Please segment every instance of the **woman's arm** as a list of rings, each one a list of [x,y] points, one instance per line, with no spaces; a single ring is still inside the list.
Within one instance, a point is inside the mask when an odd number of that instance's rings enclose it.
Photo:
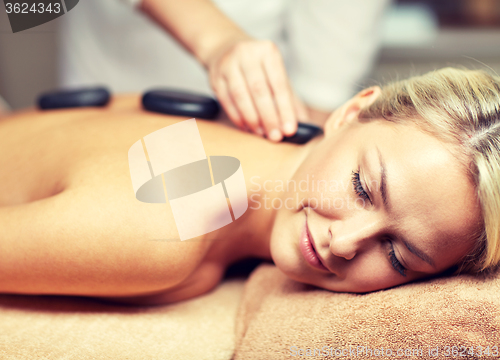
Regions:
[[[168,241],[176,238],[177,234],[171,212],[166,204],[146,204],[136,200],[125,171],[120,171],[119,166],[112,168],[114,176],[104,170],[111,165],[99,166],[99,160],[95,158],[94,165],[74,174],[71,185],[57,195],[24,204],[0,207],[0,293],[80,295],[87,296],[129,296],[160,291],[176,286],[189,276],[198,265],[207,250],[207,243],[203,241]]]

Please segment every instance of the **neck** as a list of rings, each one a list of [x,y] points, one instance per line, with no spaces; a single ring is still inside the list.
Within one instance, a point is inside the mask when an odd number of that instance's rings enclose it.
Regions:
[[[218,235],[227,240],[223,242],[224,251],[221,260],[228,265],[246,258],[259,258],[271,260],[270,241],[274,223],[280,202],[275,200],[283,195],[282,189],[277,189],[276,184],[286,184],[291,178],[313,148],[321,141],[322,137],[317,137],[304,145],[298,146],[283,146],[277,145],[273,151],[273,156],[265,159],[265,166],[270,169],[266,176],[258,176],[250,177],[250,184],[247,184],[248,206],[247,212],[233,223],[221,229],[224,233]]]

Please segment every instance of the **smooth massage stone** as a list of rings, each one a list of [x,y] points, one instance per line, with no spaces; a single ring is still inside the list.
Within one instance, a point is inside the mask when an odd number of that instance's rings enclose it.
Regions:
[[[53,109],[80,107],[105,106],[110,101],[110,93],[105,87],[93,87],[91,88],[83,88],[72,90],[64,90],[42,94],[38,100],[38,104],[39,108],[44,110]]]
[[[143,107],[147,110],[160,113],[198,118],[211,119],[216,118],[220,110],[220,105],[216,100],[210,97],[176,90],[164,89],[150,90],[144,94],[142,99]],[[323,132],[321,128],[315,125],[299,122],[297,133],[289,137],[284,137],[282,141],[291,143],[302,144],[306,143],[313,138]]]
[[[143,96],[142,103],[144,108],[149,111],[172,115],[184,116],[197,118],[210,119],[216,118],[220,110],[220,107],[217,101],[208,96],[181,91],[168,89],[157,89],[146,92]]]
[[[313,138],[323,133],[323,129],[313,124],[303,123],[299,122],[297,132],[293,135],[289,137],[285,137],[281,140],[284,142],[287,142],[299,144],[303,144],[308,142]]]

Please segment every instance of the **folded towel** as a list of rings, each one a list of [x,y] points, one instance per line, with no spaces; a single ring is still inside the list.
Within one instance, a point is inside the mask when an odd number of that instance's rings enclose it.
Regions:
[[[438,278],[404,285],[390,289],[364,294],[334,293],[296,282],[288,278],[273,265],[262,264],[253,272],[246,284],[237,317],[236,332],[237,345],[234,359],[345,358],[383,359],[390,358],[441,359],[466,358],[492,359],[500,357],[500,272],[480,277],[466,275]]]

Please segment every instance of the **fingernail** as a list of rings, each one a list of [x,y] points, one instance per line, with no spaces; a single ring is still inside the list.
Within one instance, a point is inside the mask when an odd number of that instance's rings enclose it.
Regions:
[[[274,140],[272,141],[277,141],[281,140],[282,136],[281,137],[281,132],[277,129],[273,129],[269,134],[269,139]]]
[[[283,129],[285,134],[286,133],[288,135],[292,135],[294,129],[294,125],[291,123],[285,123]]]
[[[263,131],[262,127],[258,127],[256,130],[256,133],[261,136],[264,134],[264,129]]]

